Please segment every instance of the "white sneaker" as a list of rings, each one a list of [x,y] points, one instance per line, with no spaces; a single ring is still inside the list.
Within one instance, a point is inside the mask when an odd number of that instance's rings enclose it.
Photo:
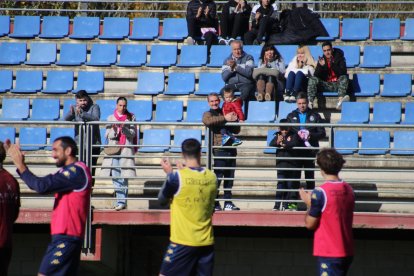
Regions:
[[[223,38],[220,38],[218,42],[219,45],[227,45],[227,41]]]
[[[347,102],[350,101],[350,97],[347,95],[343,96],[345,97],[339,97],[338,104],[337,102],[336,108],[337,110],[341,110],[342,104],[343,102]]]
[[[283,98],[285,102],[289,102],[290,98],[290,96],[286,94],[285,94]]]
[[[188,37],[184,40],[184,44],[189,45],[194,45],[195,43],[194,39],[193,38],[189,36],[190,37]]]
[[[296,100],[295,96],[290,96],[289,99],[289,101],[293,103],[297,101]]]
[[[117,205],[113,208],[117,211],[121,211],[120,210],[126,209],[126,205],[120,204]]]
[[[313,101],[311,101],[309,100],[308,104],[308,108],[311,109],[313,109]]]
[[[230,45],[232,41],[236,40],[233,38],[231,38],[226,41],[228,46],[229,45]]]

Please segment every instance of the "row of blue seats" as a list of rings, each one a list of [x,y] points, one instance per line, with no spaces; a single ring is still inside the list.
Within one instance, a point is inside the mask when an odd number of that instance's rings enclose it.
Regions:
[[[76,89],[74,89],[74,72],[70,71],[48,71],[47,73],[45,89],[43,86],[43,72],[35,70],[31,71],[21,70],[16,71],[15,83],[13,88],[13,72],[10,70],[0,70],[0,92],[25,93],[34,93],[41,92],[47,94],[65,94],[72,91],[74,93],[80,90],[85,90],[90,94],[95,94],[104,92],[104,72],[98,71],[79,71],[77,75]],[[222,80],[221,73],[214,73],[202,72],[198,74],[198,89],[194,90],[197,82],[195,73],[189,73],[173,72],[168,74],[168,81],[163,72],[141,72],[137,74],[137,87],[133,94],[140,95],[156,95],[160,94],[169,95],[187,95],[191,94],[203,96],[213,92],[219,92],[224,85],[224,81]],[[352,85],[356,97],[371,97],[379,95],[386,97],[405,97],[412,94],[412,74],[383,74],[383,88],[380,94],[380,74],[367,74],[359,73],[353,75]],[[338,93],[328,92],[323,92],[323,96],[336,96]]]
[[[142,66],[155,67],[168,67],[172,66],[185,67],[220,67],[225,59],[231,54],[230,46],[218,45],[212,46],[209,58],[206,45],[183,45],[178,56],[178,47],[174,45],[151,45],[150,60],[147,61],[147,45],[125,44],[121,45],[118,59],[118,44],[93,44],[88,59],[87,44],[81,43],[64,43],[60,45],[59,60],[57,60],[57,45],[53,43],[30,43],[30,54],[27,60],[27,43],[2,42],[0,46],[0,64],[7,65],[48,65],[55,64],[61,66],[79,66],[83,65],[94,66],[109,66],[114,65],[122,67],[138,67]],[[391,47],[387,45],[364,46],[363,55],[363,62],[361,63],[360,46],[355,45],[336,46],[343,50],[348,68],[360,67],[365,68],[383,68],[391,65]],[[296,54],[297,45],[276,45],[287,66]],[[257,45],[246,45],[243,50],[252,55],[257,67],[262,47]],[[308,47],[316,61],[323,54],[320,45],[313,45]]]
[[[360,155],[383,155],[389,153],[392,155],[414,155],[414,131],[402,131],[398,130],[393,132],[392,147],[391,146],[391,136],[389,131],[379,131],[369,130],[361,132],[361,137],[359,140],[359,132],[356,130],[334,130],[334,147],[342,154],[352,154],[357,153]],[[269,130],[267,137],[267,145],[269,145],[277,130]],[[277,152],[277,148],[266,148],[263,153],[274,154]]]
[[[10,16],[0,16],[0,36],[8,36],[12,38],[33,38],[38,36],[41,38],[61,38],[68,37],[74,39],[93,39],[97,37],[100,39],[114,39],[118,40],[128,38],[132,40],[152,40],[156,38],[163,40],[181,40],[188,36],[186,20],[183,18],[168,18],[164,19],[162,27],[164,33],[159,37],[159,31],[160,27],[158,18],[134,18],[131,35],[130,34],[130,19],[125,17],[105,17],[103,21],[103,32],[100,36],[100,21],[98,17],[75,17],[73,20],[73,32],[69,36],[70,19],[66,16],[44,16],[41,29],[41,20],[40,16],[14,16],[13,32],[10,33]],[[342,33],[340,38],[340,21],[338,18],[324,18],[320,20],[328,32],[329,37],[318,37],[317,40],[334,40],[339,38],[344,41],[366,40],[370,38],[370,22],[369,18],[344,18],[342,21]],[[391,40],[400,39],[400,29],[401,24],[400,20],[396,18],[390,19],[377,18],[372,20],[372,40]],[[401,39],[406,40],[414,40],[414,19],[408,18],[405,22],[405,29],[404,34]]]

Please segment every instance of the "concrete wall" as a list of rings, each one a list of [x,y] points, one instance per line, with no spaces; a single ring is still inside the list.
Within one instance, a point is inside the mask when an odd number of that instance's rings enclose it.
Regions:
[[[230,228],[216,228],[216,248],[215,275],[316,275],[315,260],[311,255],[312,249],[312,234],[303,229],[282,229],[244,228],[240,229]],[[80,275],[158,275],[160,264],[168,242],[168,228],[155,226],[150,227],[138,226],[104,226],[103,231],[103,249],[102,262],[81,262]],[[407,231],[392,231],[380,232],[371,230],[365,231],[357,230],[356,235],[356,255],[349,275],[414,275],[414,240]],[[14,252],[9,275],[35,275],[49,240],[49,234],[45,232],[33,233],[15,233],[14,238]]]

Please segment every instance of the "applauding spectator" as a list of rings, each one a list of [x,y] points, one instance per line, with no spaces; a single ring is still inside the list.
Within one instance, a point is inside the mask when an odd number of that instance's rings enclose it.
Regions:
[[[264,36],[265,36],[266,40],[271,33],[275,33],[279,32],[279,22],[277,18],[277,9],[273,4],[276,0],[259,0],[260,5],[256,5],[252,10],[251,16],[252,26],[251,30],[244,35],[244,41],[246,45],[253,45],[251,44],[259,45],[261,44]]]
[[[221,38],[218,44],[227,45],[233,40],[237,38],[238,36],[243,37],[245,33],[249,30],[249,19],[251,11],[252,10],[249,4],[244,0],[229,0],[223,7],[220,23],[221,33]]]

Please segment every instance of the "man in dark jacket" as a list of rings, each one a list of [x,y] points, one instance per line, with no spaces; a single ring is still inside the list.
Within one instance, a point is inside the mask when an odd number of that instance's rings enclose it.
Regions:
[[[310,77],[308,83],[308,96],[310,108],[313,108],[313,102],[316,96],[318,90],[321,91],[338,92],[338,101],[336,109],[340,110],[343,102],[349,101],[350,99],[349,95],[347,95],[348,81],[349,83],[347,72],[346,62],[343,51],[336,48],[332,48],[331,42],[324,42],[322,45],[323,57],[319,57],[319,60],[315,70],[314,76]]]
[[[315,185],[314,176],[314,170],[315,166],[314,159],[318,150],[319,146],[319,140],[323,139],[326,135],[324,127],[316,126],[293,126],[292,128],[294,132],[299,133],[299,131],[308,133],[306,140],[303,140],[303,146],[304,148],[298,151],[298,156],[304,158],[304,160],[298,160],[298,164],[299,168],[311,169],[309,170],[305,170],[305,177],[307,185],[307,189],[314,189]],[[305,124],[309,123],[311,124],[322,123],[322,119],[319,114],[308,107],[308,103],[307,98],[305,93],[299,93],[296,99],[297,109],[288,114],[287,119],[289,123],[298,123]],[[304,147],[311,147],[308,149]]]

